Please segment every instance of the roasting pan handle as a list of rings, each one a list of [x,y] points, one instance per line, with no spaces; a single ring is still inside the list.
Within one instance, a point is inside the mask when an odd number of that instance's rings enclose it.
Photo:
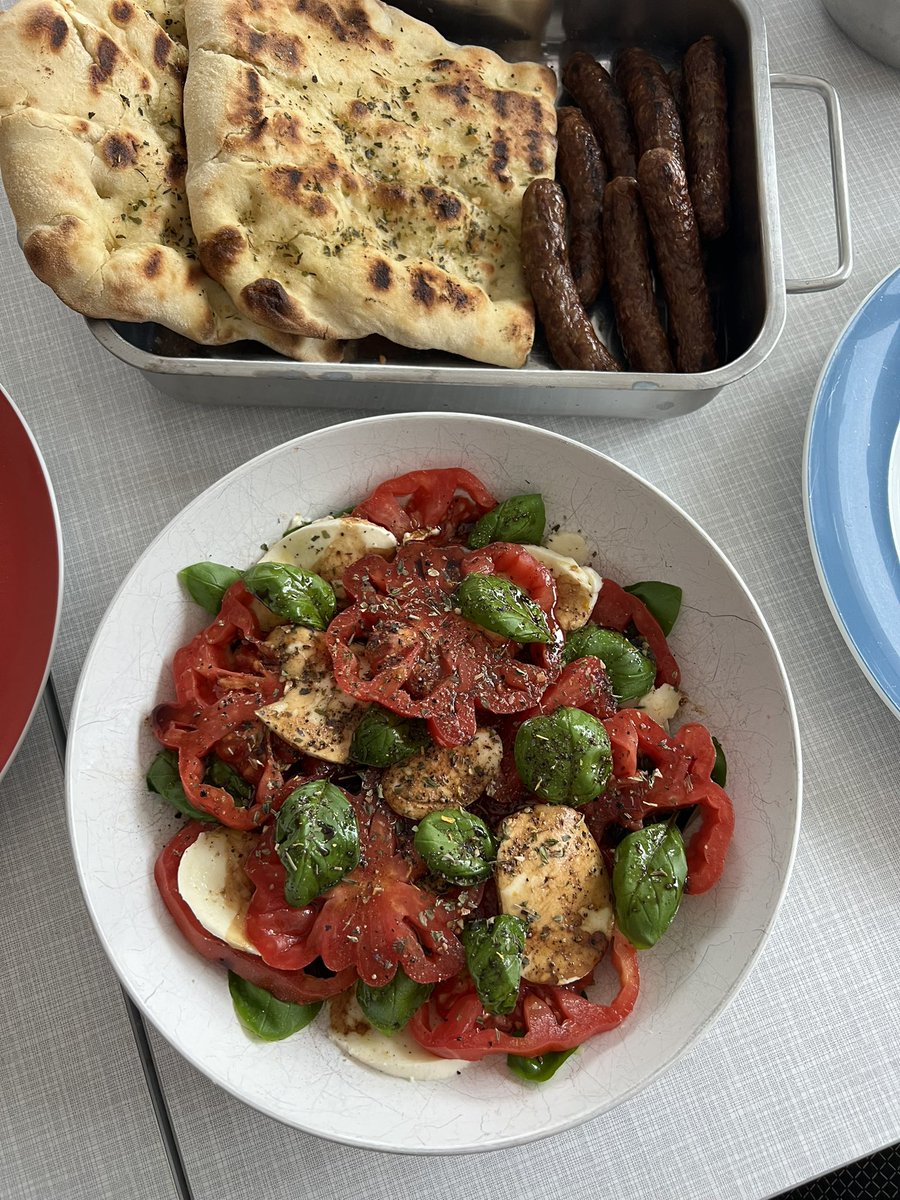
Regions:
[[[821,96],[826,108],[829,138],[833,197],[839,260],[837,269],[829,275],[811,278],[792,278],[784,281],[787,293],[806,293],[823,291],[838,287],[848,279],[852,271],[853,259],[849,212],[848,187],[840,104],[836,91],[829,83],[819,78],[794,74],[779,73],[770,75],[771,87],[812,91]]]

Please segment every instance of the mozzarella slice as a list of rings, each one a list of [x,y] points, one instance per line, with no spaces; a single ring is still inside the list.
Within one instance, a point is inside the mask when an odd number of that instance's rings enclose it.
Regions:
[[[257,711],[257,715],[267,727],[296,749],[328,762],[345,763],[349,761],[352,737],[367,706],[342,692],[335,681],[324,633],[302,627],[281,625],[271,633],[266,642],[279,654],[283,675],[289,682],[283,697]]]
[[[285,563],[298,566],[315,573],[333,585],[340,599],[343,593],[340,583],[344,570],[366,554],[376,553],[388,558],[397,548],[397,539],[387,530],[369,521],[349,516],[323,518],[312,522],[288,534],[270,548],[260,561]]]
[[[583,566],[589,559],[590,553],[587,541],[580,533],[559,530],[545,538],[545,548],[565,557],[574,559],[578,564]]]
[[[381,782],[385,801],[398,814],[413,820],[420,820],[430,812],[452,807],[466,807],[475,802],[499,774],[503,753],[502,741],[495,729],[485,728],[477,731],[472,741],[467,745],[448,749],[432,746],[405,763],[386,769]]]
[[[676,716],[682,700],[682,694],[669,684],[663,684],[654,688],[635,702],[635,707],[643,711],[664,728],[668,730],[668,722]]]
[[[525,919],[528,924],[522,978],[535,983],[564,984],[583,978],[603,956],[612,927],[613,917],[610,883],[601,852],[578,811],[563,805],[539,805],[508,816],[501,826],[495,877],[502,911]]]
[[[253,954],[260,954],[246,936],[246,913],[254,889],[244,870],[244,863],[258,841],[258,835],[222,827],[202,834],[183,852],[178,868],[177,883],[179,893],[201,925],[209,932],[236,949]]]
[[[423,1049],[404,1029],[389,1038],[369,1026],[351,990],[337,997],[330,1002],[329,1036],[349,1056],[369,1067],[395,1077],[418,1081],[441,1080],[452,1077],[472,1065],[470,1061],[440,1058]]]
[[[554,577],[557,589],[556,617],[563,631],[568,632],[582,627],[588,622],[602,585],[602,579],[592,568],[580,566],[575,559],[542,546],[525,545],[524,549],[550,570]]]

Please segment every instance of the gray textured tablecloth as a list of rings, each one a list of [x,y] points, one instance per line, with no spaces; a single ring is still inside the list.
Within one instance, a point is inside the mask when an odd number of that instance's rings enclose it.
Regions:
[[[745,578],[774,630],[796,692],[806,767],[804,824],[795,874],[780,920],[760,962],[728,1011],[693,1052],[638,1098],[592,1123],[547,1142],[488,1156],[416,1160],[343,1149],[281,1127],[218,1091],[153,1034],[154,1053],[195,1197],[207,1200],[406,1196],[583,1198],[761,1198],[900,1138],[900,917],[897,883],[900,854],[900,725],[869,688],[831,620],[814,574],[803,522],[799,463],[806,415],[827,350],[859,301],[900,259],[899,152],[900,76],[854,49],[812,0],[768,0],[766,8],[772,69],[818,74],[836,83],[844,106],[857,266],[851,282],[835,293],[789,299],[785,333],[766,364],[692,417],[656,425],[547,416],[539,423],[604,450],[661,487],[705,527]],[[174,1195],[118,987],[88,921],[69,857],[60,769],[42,712],[0,790],[0,948],[6,1000],[0,1062],[0,1196],[87,1200]],[[208,409],[167,400],[98,348],[78,317],[64,309],[26,270],[7,209],[0,208],[0,378],[33,427],[56,485],[66,547],[66,605],[53,671],[67,710],[95,624],[123,575],[161,526],[220,474],[275,443],[334,421],[323,410]],[[775,99],[787,274],[821,273],[834,254],[823,115],[818,105],[792,94]]]

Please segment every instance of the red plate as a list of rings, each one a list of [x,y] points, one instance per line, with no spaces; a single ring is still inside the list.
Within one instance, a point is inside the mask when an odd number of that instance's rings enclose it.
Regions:
[[[40,451],[20,413],[0,387],[0,628],[6,634],[3,651],[3,685],[0,689],[0,778],[11,762],[26,731],[46,681],[59,619],[62,596],[62,548],[58,514],[51,484]]]

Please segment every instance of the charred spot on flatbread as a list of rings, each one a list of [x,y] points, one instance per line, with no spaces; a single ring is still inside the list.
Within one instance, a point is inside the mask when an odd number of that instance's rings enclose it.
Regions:
[[[97,44],[96,57],[89,70],[90,80],[94,91],[99,93],[106,82],[110,80],[120,56],[120,52],[116,43],[110,37],[103,35]]]
[[[379,291],[388,291],[392,285],[392,273],[390,264],[383,260],[377,260],[372,265],[369,274],[370,281],[375,289]]]
[[[261,278],[243,288],[242,298],[248,310],[256,320],[273,328],[305,336],[324,336],[321,327],[314,325],[287,293],[281,283],[272,278]]]
[[[322,0],[296,0],[295,12],[308,15],[314,25],[318,25],[342,43],[352,42],[366,46],[370,46],[389,54],[393,48],[392,42],[387,38],[377,34],[370,24],[365,8],[360,4],[352,2],[348,4],[332,6]]]
[[[187,158],[183,144],[179,144],[169,151],[164,172],[166,182],[171,185],[180,186],[183,182],[187,168]]]
[[[239,229],[230,226],[222,228],[199,245],[199,256],[201,261],[214,278],[221,279],[241,256],[246,245],[246,239]]]
[[[64,18],[56,12],[48,5],[41,5],[28,18],[25,25],[25,34],[28,39],[41,43],[44,47],[52,52],[59,51],[64,45],[68,36],[68,26]]]
[[[124,26],[128,24],[133,18],[135,14],[133,5],[127,0],[114,0],[110,7],[110,14],[113,20],[117,25]]]
[[[161,69],[167,65],[173,47],[173,43],[166,33],[162,29],[155,35],[153,46],[153,60],[156,66]]]
[[[45,282],[58,276],[65,278],[71,276],[75,271],[73,250],[77,242],[80,224],[75,217],[67,215],[53,225],[44,226],[32,233],[23,244],[23,250],[27,261],[36,275]]]
[[[138,144],[134,136],[116,131],[109,131],[98,142],[96,148],[97,154],[110,169],[117,170],[132,167],[138,162]]]
[[[429,184],[421,187],[421,194],[435,219],[439,222],[449,223],[457,220],[463,210],[463,203],[459,197]]]
[[[154,278],[160,273],[162,266],[163,258],[161,249],[157,247],[150,251],[143,262],[142,269],[145,276],[150,279]]]

